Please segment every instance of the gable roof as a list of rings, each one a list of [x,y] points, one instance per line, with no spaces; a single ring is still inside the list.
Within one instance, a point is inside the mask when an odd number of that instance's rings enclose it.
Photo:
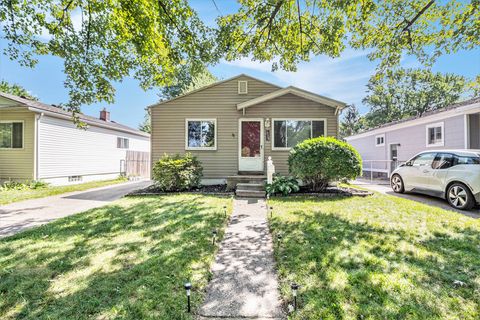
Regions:
[[[277,88],[282,88],[279,86],[265,81],[243,73],[233,77],[215,82],[211,84],[202,87],[188,92],[179,96],[163,101],[161,101],[152,105],[151,105],[146,108],[150,108],[158,106],[190,95],[204,90],[213,87],[241,77],[247,77],[260,82],[273,86]]]
[[[244,102],[236,105],[238,110],[266,101],[276,98],[289,93],[332,107],[342,109],[346,107],[346,103],[323,96],[292,86],[284,88],[274,84],[243,73],[236,76],[216,82],[173,98],[148,106],[148,108],[156,107],[161,105],[181,98],[204,90],[238,78],[243,77],[247,77],[252,79],[272,86],[279,89],[270,93]]]
[[[48,112],[48,115],[55,117],[72,119],[72,113],[55,106],[46,104],[41,102],[28,99],[2,92],[0,92],[0,97],[10,100],[17,103],[17,105],[12,107],[27,107],[31,111],[39,113]],[[150,134],[124,125],[116,122],[110,121],[104,121],[100,119],[80,113],[79,115],[79,119],[88,124],[103,127],[109,128],[115,130],[126,132],[146,137],[150,137]]]
[[[237,108],[238,110],[247,108],[269,100],[288,94],[292,94],[306,99],[326,105],[331,107],[343,109],[346,105],[346,103],[313,93],[293,86],[287,87],[256,98],[237,104]]]
[[[427,112],[420,116],[415,116],[387,123],[376,127],[345,138],[347,140],[352,140],[372,135],[386,132],[407,126],[419,124],[419,122],[430,122],[440,120],[436,118],[442,119],[466,113],[472,108],[480,108],[480,96],[472,98],[447,106],[447,107]]]

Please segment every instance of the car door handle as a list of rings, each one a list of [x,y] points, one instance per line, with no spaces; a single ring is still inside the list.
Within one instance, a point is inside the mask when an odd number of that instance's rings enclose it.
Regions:
[[[423,170],[423,173],[429,173],[431,171],[429,170],[425,170],[427,169]]]

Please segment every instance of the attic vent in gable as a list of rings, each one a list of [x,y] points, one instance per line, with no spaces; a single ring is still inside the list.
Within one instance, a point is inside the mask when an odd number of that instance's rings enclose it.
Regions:
[[[247,94],[248,92],[248,81],[238,81],[238,94]]]

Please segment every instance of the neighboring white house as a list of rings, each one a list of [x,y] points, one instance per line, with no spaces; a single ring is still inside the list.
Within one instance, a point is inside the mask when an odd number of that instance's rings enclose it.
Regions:
[[[127,154],[137,153],[142,154],[147,152],[145,159],[149,158],[148,154],[150,150],[150,135],[146,133],[109,120],[109,112],[104,110],[100,112],[100,118],[79,114],[80,120],[88,125],[86,129],[80,129],[73,123],[71,113],[60,108],[20,97],[0,92],[0,181],[11,180],[41,180],[56,185],[60,185],[90,181],[116,178],[125,171]]]
[[[408,160],[416,154],[424,150],[451,149],[480,149],[480,96],[445,108],[427,113],[420,117],[412,118],[386,124],[380,127],[355,135],[346,138],[347,142],[357,149],[363,160],[364,174],[375,176],[381,176],[385,177],[400,163]]]

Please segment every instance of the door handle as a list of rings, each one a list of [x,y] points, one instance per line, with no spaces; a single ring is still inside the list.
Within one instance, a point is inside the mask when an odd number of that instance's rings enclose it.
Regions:
[[[423,173],[429,173],[430,171],[425,169],[424,171],[423,169]]]

